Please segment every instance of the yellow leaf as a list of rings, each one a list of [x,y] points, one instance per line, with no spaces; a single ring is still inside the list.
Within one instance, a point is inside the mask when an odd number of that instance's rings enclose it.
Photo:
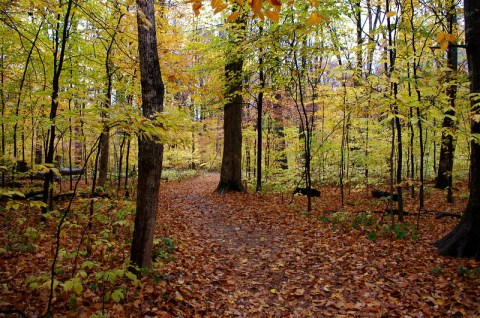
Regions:
[[[271,20],[275,22],[279,22],[279,14],[278,12],[270,11],[265,11],[265,15]]]
[[[270,289],[270,292],[274,294],[277,292],[275,288],[271,288],[273,289]]]
[[[183,301],[184,299],[184,298],[177,290],[175,293],[175,299],[178,301]]]
[[[226,22],[229,23],[237,19],[239,15],[239,12],[233,12],[228,18],[227,16]]]
[[[321,16],[319,16],[316,12],[312,12],[312,13],[308,19],[308,23],[311,25],[314,25],[320,23],[322,19]]]
[[[214,14],[215,14],[224,10],[228,7],[227,6],[226,4],[222,4],[220,5],[214,10]]]
[[[395,16],[396,16],[396,12],[392,11],[390,11],[386,13],[386,17],[389,18]]]
[[[326,291],[330,291],[330,286],[328,285],[326,285],[322,288]]]

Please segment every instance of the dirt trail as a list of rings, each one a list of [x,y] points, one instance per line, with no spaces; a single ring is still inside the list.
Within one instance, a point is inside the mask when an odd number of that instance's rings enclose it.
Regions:
[[[448,268],[452,262],[436,256],[430,239],[421,239],[415,242],[385,240],[369,241],[363,232],[349,228],[341,230],[332,229],[328,224],[306,217],[301,208],[292,208],[279,196],[236,193],[221,195],[213,194],[219,175],[212,174],[191,180],[162,183],[160,213],[158,219],[159,235],[173,237],[180,246],[174,255],[176,261],[167,263],[162,271],[170,277],[166,288],[168,292],[157,299],[176,316],[189,317],[323,317],[327,316],[346,317],[412,317],[452,315],[456,313],[480,313],[480,307],[473,297],[466,299],[458,289],[458,281],[432,275],[431,268]],[[443,299],[450,299],[448,309]],[[480,296],[477,288],[475,298]]]

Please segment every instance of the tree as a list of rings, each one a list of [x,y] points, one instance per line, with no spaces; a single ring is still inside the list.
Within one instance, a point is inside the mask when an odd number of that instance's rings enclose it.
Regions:
[[[230,25],[231,41],[227,50],[227,61],[225,67],[225,75],[226,79],[225,96],[226,100],[224,108],[224,142],[220,180],[216,192],[222,194],[231,191],[236,191],[243,192],[244,188],[241,181],[241,169],[242,127],[242,111],[243,99],[241,94],[242,88],[242,78],[243,58],[239,51],[240,44],[245,28],[245,24],[243,19],[238,19]]]
[[[153,244],[153,239],[156,221],[163,154],[163,145],[156,140],[149,139],[140,135],[138,142],[138,180],[135,223],[131,251],[131,262],[141,268],[151,266],[152,260],[151,256]],[[157,41],[155,25],[154,0],[137,0],[137,22],[142,98],[142,114],[149,120],[153,120],[156,113],[163,111],[164,85],[162,80],[157,47]]]
[[[456,45],[453,44],[448,46],[447,55],[448,65],[447,80],[451,83],[447,88],[447,93],[449,102],[449,106],[445,112],[442,125],[442,138],[439,161],[438,172],[435,187],[438,188],[443,189],[448,187],[448,201],[453,203],[452,188],[452,174],[455,148],[454,131],[455,131],[456,123],[455,101],[457,88],[455,82],[455,78],[458,67],[458,63],[457,59],[458,55],[458,49]],[[447,13],[448,31],[449,34],[455,34],[455,30],[457,21],[456,14],[456,8],[455,1],[452,1]]]
[[[51,123],[47,134],[48,138],[46,146],[46,151],[45,164],[52,164],[53,162],[55,150],[56,128],[55,121],[59,104],[60,78],[63,68],[65,58],[66,46],[70,34],[69,27],[72,17],[71,11],[73,3],[73,1],[68,1],[63,23],[63,29],[60,29],[60,19],[57,21],[54,40],[53,73],[51,99],[50,114],[49,116]],[[43,187],[43,202],[47,205],[49,197],[50,186],[53,181],[53,171],[51,170],[45,175],[45,179]],[[46,213],[47,209],[43,207],[41,212]]]
[[[108,110],[112,105],[112,87],[113,77],[116,70],[112,61],[113,49],[113,45],[115,42],[115,37],[118,31],[122,19],[124,15],[119,11],[118,4],[115,4],[115,9],[113,14],[114,16],[118,12],[117,22],[113,31],[110,39],[108,39],[108,43],[105,43],[106,48],[105,65],[106,85],[105,100],[103,104],[104,109],[102,113],[102,119],[106,119],[108,116]],[[104,186],[107,181],[108,176],[109,162],[110,134],[110,130],[108,122],[104,122],[103,128],[100,139],[99,148],[100,155],[99,164],[99,172],[98,185]]]
[[[471,131],[472,135],[470,161],[470,194],[466,210],[459,224],[449,233],[444,237],[435,243],[440,254],[458,257],[472,257],[480,261],[480,142],[479,138],[480,130],[480,62],[477,57],[480,56],[480,2],[476,0],[464,0],[465,32],[466,50],[467,54],[470,84],[470,101],[472,118],[471,121]]]

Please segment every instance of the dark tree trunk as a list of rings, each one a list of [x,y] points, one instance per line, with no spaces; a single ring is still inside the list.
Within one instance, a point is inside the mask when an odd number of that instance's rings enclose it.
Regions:
[[[157,214],[160,180],[162,168],[163,150],[163,145],[157,141],[139,137],[138,166],[138,179],[135,224],[131,252],[131,261],[140,268],[151,267],[152,261],[151,257],[153,245],[153,240]],[[164,86],[161,76],[157,46],[154,12],[154,0],[137,0],[137,21],[142,94],[142,115],[150,120],[154,119],[155,113],[163,110]]]
[[[98,171],[98,178],[97,185],[103,187],[107,181],[108,176],[109,162],[109,158],[110,130],[108,126],[104,124],[103,130],[100,137],[99,146],[100,154],[99,158]],[[110,107],[105,105],[106,108]]]
[[[55,149],[56,127],[55,122],[57,115],[57,111],[59,104],[58,98],[60,89],[60,76],[63,69],[63,66],[67,41],[69,37],[69,25],[71,17],[71,9],[74,1],[68,1],[66,12],[63,23],[63,30],[60,29],[61,22],[57,21],[55,32],[54,55],[54,72],[52,82],[51,107],[49,116],[51,124],[47,134],[45,162],[47,164],[52,164],[53,162]],[[43,202],[48,206],[49,198],[49,192],[51,195],[50,186],[53,181],[53,172],[51,169],[45,176],[45,180],[43,186]],[[47,213],[47,209],[45,206],[42,210],[42,214]],[[60,37],[60,31],[62,31],[62,35]],[[50,204],[50,208],[52,208],[52,204]]]
[[[473,140],[471,141],[470,190],[470,195],[466,210],[459,224],[446,236],[435,243],[440,254],[458,257],[472,257],[480,261],[480,142]],[[471,106],[472,114],[480,115],[480,107],[478,104],[478,96],[480,93],[480,62],[478,58],[480,55],[480,1],[476,0],[464,0],[465,28],[465,37],[467,48],[467,55],[470,81],[471,101]],[[471,120],[471,134],[480,134],[480,122],[477,120]]]
[[[243,58],[238,51],[236,52],[228,52],[227,61],[225,68],[226,82],[226,86],[225,95],[226,101],[224,109],[224,144],[220,180],[216,192],[222,194],[231,191],[236,191],[243,192],[244,188],[241,181],[241,159],[242,137],[242,107],[243,99],[241,94],[242,86],[242,78]],[[242,32],[244,28],[244,24],[242,19],[237,19],[238,23],[233,23],[237,28],[236,32]],[[233,43],[237,47],[240,43]]]
[[[265,82],[263,66],[263,53],[261,49],[260,54],[258,65],[259,63],[259,71],[260,91],[258,95],[257,106],[257,138],[258,142],[257,143],[258,147],[257,154],[258,152],[257,159],[257,169],[256,188],[256,192],[260,192],[262,187],[262,147],[263,143],[262,138],[262,126],[263,104],[263,97],[264,93],[263,90],[265,86]],[[260,26],[260,35],[263,29]]]
[[[456,126],[455,115],[455,104],[456,92],[455,75],[458,68],[458,63],[457,58],[458,54],[458,50],[456,46],[450,45],[447,51],[448,67],[450,69],[447,74],[447,78],[451,83],[447,89],[447,93],[449,101],[449,107],[445,112],[442,127],[442,138],[440,152],[438,171],[435,187],[440,189],[449,188],[448,202],[453,202],[452,191],[452,174],[455,148],[454,131]],[[448,12],[447,18],[449,25],[449,33],[453,34],[457,22],[455,9],[456,10],[455,4],[453,3]]]

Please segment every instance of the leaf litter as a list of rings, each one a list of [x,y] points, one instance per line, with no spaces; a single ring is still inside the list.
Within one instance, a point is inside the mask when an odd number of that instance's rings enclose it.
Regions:
[[[103,311],[107,316],[130,317],[427,317],[480,317],[480,290],[479,263],[472,260],[438,256],[432,243],[450,231],[459,219],[449,218],[435,219],[435,213],[422,213],[419,219],[419,229],[401,239],[383,229],[391,223],[389,215],[378,225],[381,216],[373,211],[385,209],[382,203],[368,196],[365,191],[351,192],[344,207],[340,204],[339,191],[333,187],[323,187],[321,198],[313,198],[313,211],[306,213],[306,198],[299,196],[289,205],[289,194],[230,193],[219,195],[213,192],[218,181],[218,174],[210,174],[193,179],[162,183],[156,238],[169,238],[175,242],[173,254],[155,262],[154,273],[143,277],[140,285],[133,286],[131,281],[125,279],[116,284],[104,285],[111,290],[110,294],[125,297],[119,301],[102,301],[99,283],[90,279],[76,298],[58,290],[54,299],[54,316],[88,317]],[[53,230],[46,226],[34,247],[34,252],[22,251],[3,253],[0,262],[0,318],[9,309],[18,309],[30,317],[39,316],[48,300],[45,288],[30,289],[26,279],[48,273],[53,253]],[[93,246],[91,254],[78,256],[77,265],[90,259],[95,266],[84,268],[86,280],[97,272],[120,267],[128,255],[131,229],[115,228],[108,235],[102,232],[107,222],[95,224],[91,232],[104,235],[111,244],[106,248]],[[443,191],[429,193],[425,204],[433,211],[461,212],[465,207],[465,200],[457,198],[455,204],[447,205]],[[82,226],[70,226],[62,241],[62,247],[75,249],[82,240]],[[1,238],[2,246],[10,241],[5,225],[12,222],[5,213],[0,216],[2,223]],[[365,215],[377,221],[377,228],[361,222],[355,223],[356,217]],[[65,257],[63,263],[64,271],[70,271],[76,266],[72,260]],[[38,217],[31,211],[23,228],[34,223]],[[415,202],[406,199],[407,211],[415,211]],[[417,215],[406,216],[406,222],[416,224]],[[57,279],[68,277],[59,273]]]

